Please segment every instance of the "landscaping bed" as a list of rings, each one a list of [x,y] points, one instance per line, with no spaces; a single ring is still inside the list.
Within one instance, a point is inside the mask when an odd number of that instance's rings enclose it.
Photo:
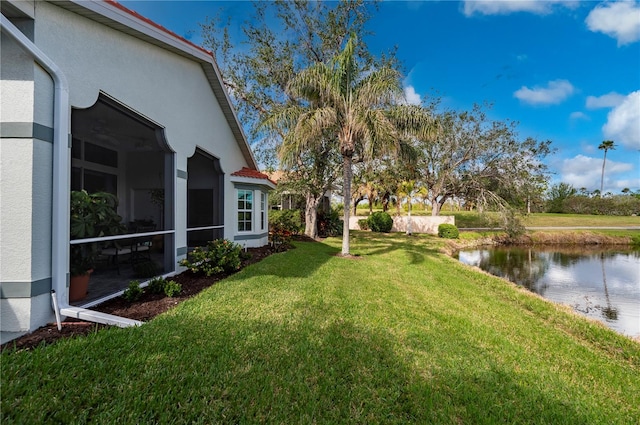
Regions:
[[[92,308],[92,310],[115,315],[145,322],[150,320],[156,316],[167,311],[181,302],[192,297],[221,280],[229,276],[229,274],[221,274],[210,277],[186,271],[178,275],[169,278],[182,285],[182,291],[178,296],[168,297],[163,294],[155,294],[146,289],[141,298],[134,302],[130,302],[120,296]],[[109,326],[107,325],[69,318],[62,323],[62,329],[58,330],[57,323],[51,323],[23,336],[2,345],[0,351],[8,349],[23,350],[30,350],[44,344],[51,344],[63,338],[82,336]],[[242,262],[241,268],[260,261],[266,257],[276,252],[270,245],[258,248],[247,248],[248,255]],[[284,251],[281,246],[278,251]]]

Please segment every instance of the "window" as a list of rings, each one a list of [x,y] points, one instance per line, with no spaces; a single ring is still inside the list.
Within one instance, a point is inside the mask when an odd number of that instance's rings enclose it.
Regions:
[[[260,216],[261,230],[265,230],[266,210],[266,194],[262,192],[261,193]]]
[[[238,190],[238,232],[248,232],[252,231],[252,223],[253,201],[253,191],[249,190]]]

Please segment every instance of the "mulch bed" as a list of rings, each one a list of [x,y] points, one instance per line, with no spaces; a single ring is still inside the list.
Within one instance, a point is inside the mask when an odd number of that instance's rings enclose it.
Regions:
[[[90,309],[93,310],[141,321],[148,321],[158,315],[167,311],[181,302],[194,296],[212,285],[230,275],[224,274],[208,277],[187,271],[168,279],[173,280],[182,285],[182,290],[179,296],[170,298],[160,294],[153,294],[146,290],[141,298],[135,302],[130,302],[121,297],[116,297]],[[13,340],[1,346],[0,351],[15,349],[17,351],[30,350],[39,346],[51,344],[63,338],[83,336],[107,326],[106,325],[69,318],[62,323],[62,330],[58,331],[56,322],[49,324],[38,329],[31,333]],[[252,255],[248,258],[243,260],[241,268],[260,261],[276,251],[269,246],[258,248],[248,248],[247,252]],[[282,246],[279,251],[283,251]]]

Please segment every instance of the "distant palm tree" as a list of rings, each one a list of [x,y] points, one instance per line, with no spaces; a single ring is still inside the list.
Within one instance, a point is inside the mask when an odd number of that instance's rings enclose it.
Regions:
[[[343,233],[342,255],[350,255],[349,226],[353,157],[363,160],[400,150],[403,137],[410,130],[420,128],[425,134],[433,132],[428,123],[430,118],[423,108],[396,103],[403,94],[399,72],[391,68],[383,67],[372,70],[363,69],[357,62],[357,39],[352,37],[341,52],[330,63],[318,63],[300,72],[289,82],[288,90],[291,97],[302,101],[306,107],[296,105],[277,111],[265,120],[266,127],[283,126],[290,129],[282,144],[282,151],[302,152],[308,149],[324,137],[330,137],[336,142],[335,147],[342,157],[343,175],[344,227]]]
[[[610,140],[604,140],[598,147],[598,149],[603,150],[604,150],[604,156],[602,168],[601,181],[600,194],[603,194],[604,174],[606,161],[607,151],[615,149],[615,146],[614,141]]]

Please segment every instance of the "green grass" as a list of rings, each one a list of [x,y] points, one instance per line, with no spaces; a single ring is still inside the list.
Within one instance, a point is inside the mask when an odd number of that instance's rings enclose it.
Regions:
[[[570,226],[605,227],[612,226],[631,227],[640,226],[640,217],[622,216],[585,215],[572,214],[534,213],[524,219],[525,226],[538,227]]]
[[[534,213],[522,218],[525,226],[534,227],[636,227],[640,226],[640,217],[621,216],[588,215],[574,214]],[[482,216],[474,211],[442,211],[441,216],[450,215],[455,216],[455,223],[458,228],[482,228],[491,226],[490,221],[497,220],[499,214],[490,212]],[[416,216],[426,215],[430,215],[430,211],[419,210],[415,210],[411,213]],[[368,209],[362,209],[358,208],[358,213],[362,215],[368,215]],[[388,212],[393,216],[396,212],[395,207]]]
[[[1,423],[264,423],[508,423],[623,424],[637,423],[640,416],[640,344],[500,280],[477,272],[437,252],[437,238],[425,236],[381,235],[355,231],[351,246],[358,259],[337,258],[341,241],[329,238],[325,243],[296,243],[296,249],[270,257],[221,282],[139,328],[103,330],[91,335],[26,352],[2,354]]]
[[[635,227],[640,226],[640,217],[591,215],[566,214],[538,213],[534,213],[522,218],[524,225],[530,227]],[[464,212],[443,212],[442,215],[454,215],[456,224],[459,228],[470,228],[487,227],[487,223],[485,219],[476,212],[462,211]],[[488,213],[487,217],[497,217],[497,213]]]

